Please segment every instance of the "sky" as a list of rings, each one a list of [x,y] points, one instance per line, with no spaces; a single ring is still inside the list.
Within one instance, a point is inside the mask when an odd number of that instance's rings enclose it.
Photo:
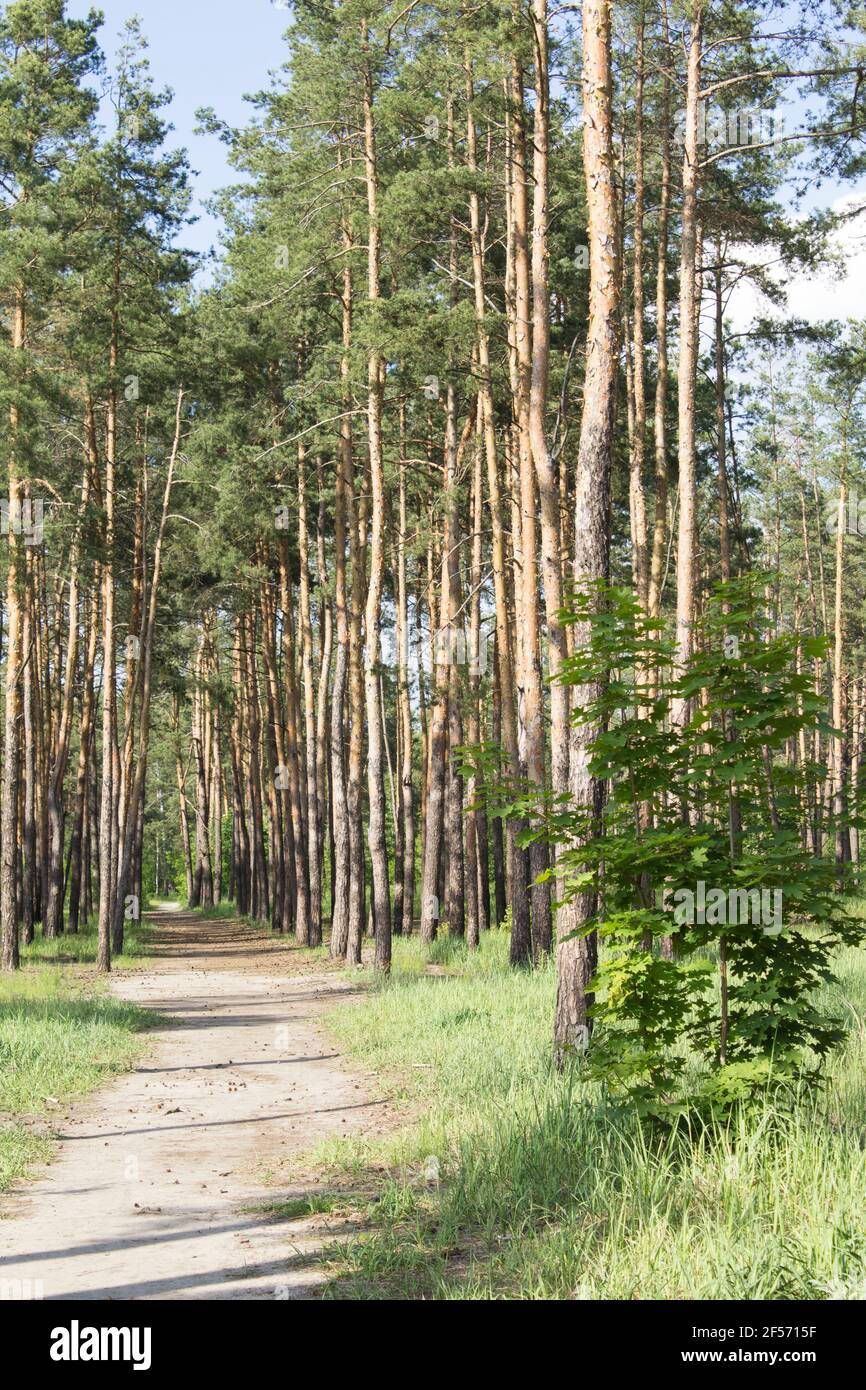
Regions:
[[[862,306],[866,300],[866,178],[842,181],[834,178],[803,179],[805,161],[817,147],[807,142],[802,157],[796,166],[797,172],[794,182],[804,185],[797,207],[790,208],[795,218],[814,211],[827,210],[843,213],[859,210],[859,215],[844,223],[830,239],[832,251],[838,259],[839,267],[812,275],[802,272],[792,275],[771,270],[769,276],[785,289],[790,315],[814,324],[831,319],[843,320],[862,315]],[[734,290],[726,311],[726,319],[735,332],[744,332],[755,318],[784,317],[784,313],[759,293],[752,281],[744,279]],[[777,121],[781,118],[780,134],[792,135],[813,123],[815,114],[805,99],[784,89],[780,83],[780,98],[772,113]],[[767,257],[765,252],[740,248],[744,261],[758,263]],[[775,197],[784,207],[786,197],[784,187]]]
[[[798,274],[784,281],[788,307],[792,315],[812,323],[833,319],[861,318],[866,300],[866,196],[866,188],[852,186],[852,191],[826,201],[834,211],[847,212],[853,208],[863,209],[853,220],[843,225],[833,238],[834,249],[841,257],[841,273],[823,271],[815,275]],[[735,330],[744,331],[755,316],[779,316],[779,311],[771,306],[750,281],[744,281],[735,289],[727,314],[728,321]]]
[[[106,20],[100,35],[103,49],[111,60],[121,28],[129,17],[137,13],[149,43],[149,58],[156,86],[168,86],[175,92],[169,115],[175,129],[174,143],[187,147],[194,172],[195,212],[200,220],[185,231],[184,245],[204,254],[217,242],[218,223],[203,207],[210,194],[237,179],[227,162],[225,147],[215,136],[195,134],[195,111],[209,105],[229,124],[244,124],[252,112],[243,97],[266,86],[268,71],[280,67],[286,51],[280,39],[290,21],[288,0],[104,0],[94,7],[91,0],[67,0],[68,13],[81,18],[93,7],[101,9]],[[841,233],[840,248],[844,251],[845,271],[843,278],[801,276],[789,286],[790,311],[812,321],[861,312],[866,298],[866,216]],[[727,316],[735,329],[745,330],[755,313],[766,314],[768,307],[746,283],[735,291]],[[835,204],[852,196],[852,187],[824,186],[807,199],[807,206]]]
[[[176,130],[173,143],[187,148],[193,170],[196,199],[194,210],[201,220],[185,232],[184,244],[195,251],[206,252],[217,238],[217,222],[203,210],[203,203],[212,193],[237,179],[226,160],[227,148],[214,136],[194,135],[196,109],[210,105],[228,124],[243,124],[252,112],[242,98],[267,86],[268,71],[281,65],[285,50],[280,38],[291,20],[286,6],[266,0],[68,0],[67,13],[72,17],[85,17],[91,9],[101,10],[105,21],[100,34],[101,47],[111,61],[117,47],[117,37],[127,19],[137,14],[149,44],[148,55],[156,87],[170,87],[175,94],[168,115]]]

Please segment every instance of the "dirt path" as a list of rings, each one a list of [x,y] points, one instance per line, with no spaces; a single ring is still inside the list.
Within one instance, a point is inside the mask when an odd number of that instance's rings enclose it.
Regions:
[[[324,1137],[377,1130],[385,1119],[383,1102],[345,1067],[318,1022],[332,1001],[353,989],[344,977],[301,962],[291,946],[233,921],[210,921],[178,912],[157,917],[156,962],[113,979],[111,988],[119,996],[165,1015],[138,1067],[74,1110],[61,1129],[59,1153],[43,1178],[6,1196],[0,1222],[0,1281],[40,1280],[45,1299],[238,1299],[311,1297],[320,1278],[314,1260],[322,1239],[321,1218],[289,1225],[247,1208],[292,1196],[292,1189],[265,1187],[261,1173]]]

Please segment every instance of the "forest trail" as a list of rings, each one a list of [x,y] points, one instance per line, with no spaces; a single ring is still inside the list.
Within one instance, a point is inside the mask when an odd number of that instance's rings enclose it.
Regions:
[[[328,1136],[364,1133],[384,1123],[385,1104],[345,1068],[319,1022],[332,1001],[353,991],[345,978],[299,956],[291,944],[235,920],[205,920],[189,912],[155,914],[155,961],[112,978],[113,993],[162,1016],[137,1067],[73,1109],[58,1128],[59,1152],[43,1177],[6,1195],[0,1207],[0,1281],[41,1281],[44,1299],[239,1299],[312,1297],[321,1278],[314,1259],[323,1239],[323,1217],[288,1223],[249,1209],[307,1193],[309,1186],[266,1186],[262,1173]]]

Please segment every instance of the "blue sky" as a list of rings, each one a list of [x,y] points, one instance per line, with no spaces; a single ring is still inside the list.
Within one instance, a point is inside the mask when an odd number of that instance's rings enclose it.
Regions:
[[[285,49],[280,39],[291,19],[287,9],[265,0],[100,0],[68,0],[67,13],[74,17],[84,17],[92,7],[103,11],[105,21],[101,33],[101,46],[111,60],[117,46],[117,36],[128,18],[137,14],[149,43],[149,58],[156,86],[168,86],[175,92],[169,116],[176,129],[174,143],[187,147],[196,176],[194,182],[199,223],[188,229],[183,240],[191,248],[205,253],[215,240],[218,226],[203,210],[202,203],[210,194],[235,178],[227,163],[225,147],[215,137],[194,135],[196,109],[210,105],[228,123],[241,124],[251,113],[242,96],[266,87],[268,70],[281,66]]]
[[[269,70],[281,66],[286,51],[281,38],[292,18],[286,0],[172,0],[104,0],[95,6],[91,0],[66,0],[69,15],[84,16],[92,7],[101,9],[105,18],[100,41],[110,60],[116,48],[118,35],[128,17],[137,14],[149,43],[149,59],[156,84],[174,90],[170,118],[175,128],[175,143],[187,147],[194,171],[195,211],[200,220],[185,232],[184,244],[204,254],[217,240],[218,224],[202,207],[210,195],[236,178],[227,163],[225,146],[214,137],[194,134],[196,109],[211,105],[229,124],[244,124],[252,112],[242,97],[267,86]],[[792,286],[791,306],[809,318],[844,317],[866,296],[866,217],[843,233],[839,248],[847,263],[844,277],[801,277]],[[748,286],[741,287],[729,309],[734,321],[742,325],[766,307]],[[866,189],[827,183],[807,195],[805,206],[826,206],[859,191],[860,202]],[[799,103],[794,99],[793,110],[796,116]]]

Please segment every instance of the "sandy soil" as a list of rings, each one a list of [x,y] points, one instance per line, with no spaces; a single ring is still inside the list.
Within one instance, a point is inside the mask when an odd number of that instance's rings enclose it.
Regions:
[[[194,915],[175,912],[157,916],[156,961],[111,979],[115,994],[159,1013],[165,1021],[152,1032],[142,1064],[72,1111],[59,1130],[60,1148],[45,1176],[7,1195],[0,1211],[0,1293],[13,1298],[19,1281],[37,1281],[45,1299],[280,1299],[314,1297],[322,1276],[315,1266],[326,1228],[321,1217],[288,1224],[249,1208],[307,1193],[310,1185],[268,1187],[264,1177],[324,1137],[378,1131],[388,1119],[384,1101],[347,1067],[319,1024],[325,1010],[352,991],[351,981],[316,962],[302,964],[292,946],[233,921],[206,922]]]

